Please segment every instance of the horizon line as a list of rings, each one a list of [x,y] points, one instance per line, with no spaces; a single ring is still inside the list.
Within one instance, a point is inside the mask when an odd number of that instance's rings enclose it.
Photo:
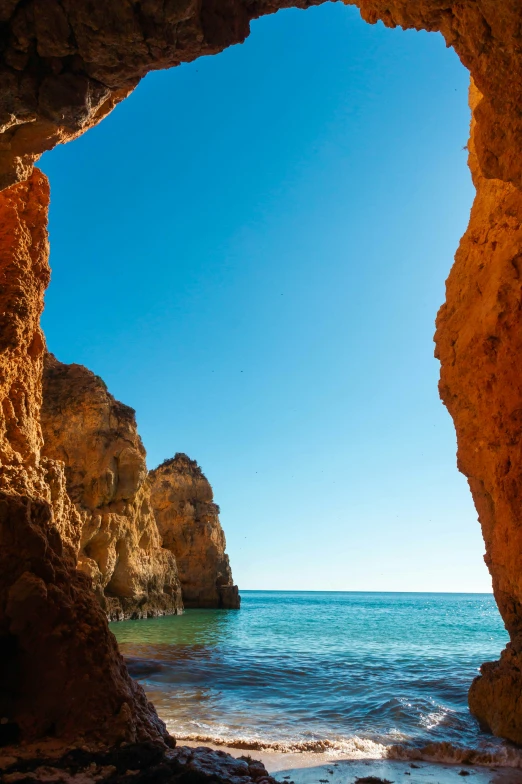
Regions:
[[[271,589],[243,589],[239,588],[239,593],[256,592],[260,593],[265,592],[290,593],[373,593],[377,594],[381,593],[402,594],[440,594],[449,595],[453,594],[470,595],[489,595],[494,596],[493,591],[416,591],[384,590],[358,590],[354,589],[350,590],[342,589],[279,589],[275,588]]]

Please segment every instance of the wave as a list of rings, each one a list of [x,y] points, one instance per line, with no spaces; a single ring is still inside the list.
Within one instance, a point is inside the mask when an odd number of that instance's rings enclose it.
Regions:
[[[366,738],[356,736],[336,740],[324,739],[297,740],[269,740],[246,736],[242,737],[199,733],[180,733],[170,728],[178,741],[200,742],[237,749],[286,753],[326,754],[341,759],[379,759],[421,761],[460,765],[464,764],[491,767],[506,767],[522,769],[522,750],[506,744],[493,748],[475,749],[457,746],[447,742],[430,743],[423,746],[414,746],[403,744],[388,745]]]
[[[369,739],[363,739],[356,736],[342,741],[337,741],[326,739],[300,740],[289,741],[277,740],[272,741],[249,737],[238,737],[192,733],[181,734],[173,731],[177,740],[195,742],[210,743],[215,745],[247,750],[270,751],[288,753],[339,753],[353,759],[370,759],[385,758],[387,747]]]

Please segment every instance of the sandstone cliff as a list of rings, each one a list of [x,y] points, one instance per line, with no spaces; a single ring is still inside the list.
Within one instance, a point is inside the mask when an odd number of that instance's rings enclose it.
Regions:
[[[108,391],[103,381],[83,366],[61,364],[50,354],[46,354],[44,365],[41,419],[44,440],[43,455],[64,463],[68,495],[74,503],[81,519],[81,531],[78,568],[90,576],[101,605],[111,619],[138,618],[182,612],[181,592],[174,555],[163,548],[150,502],[150,487],[145,460],[145,450],[136,429],[135,412],[115,399]]]
[[[226,545],[225,536],[219,520],[219,508],[213,501],[213,492],[210,484],[195,461],[189,459],[185,454],[177,453],[174,458],[166,461],[150,473],[151,489],[151,502],[163,543],[176,557],[185,607],[192,608],[198,607],[239,609],[240,603],[238,588],[234,585],[228,557],[225,552]]]

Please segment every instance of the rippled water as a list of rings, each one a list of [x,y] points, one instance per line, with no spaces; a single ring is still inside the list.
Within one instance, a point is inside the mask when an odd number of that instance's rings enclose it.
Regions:
[[[516,755],[509,747],[481,731],[467,709],[467,690],[481,663],[496,658],[508,640],[492,595],[305,592],[244,592],[241,611],[190,610],[181,616],[111,624],[133,675],[140,680],[173,734],[180,738],[233,743],[246,747],[337,751],[354,756],[376,756],[408,754],[421,747],[427,755],[450,759],[461,748],[478,750],[481,760],[510,758],[513,765]],[[427,748],[430,743],[446,745]]]

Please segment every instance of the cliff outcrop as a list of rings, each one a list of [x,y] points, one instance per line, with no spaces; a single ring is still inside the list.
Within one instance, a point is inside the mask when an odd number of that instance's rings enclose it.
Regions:
[[[184,604],[188,608],[202,607],[239,609],[240,604],[238,589],[234,584],[228,556],[225,552],[226,545],[225,536],[219,520],[219,507],[214,503],[212,488],[197,463],[181,453],[177,453],[174,458],[167,460],[150,473],[151,493],[151,502],[163,543],[176,557]]]
[[[77,567],[91,578],[100,603],[110,619],[139,618],[182,612],[181,590],[174,555],[162,547],[150,500],[151,491],[147,473],[144,448],[137,431],[134,410],[116,400],[108,391],[103,380],[81,365],[59,363],[53,355],[47,353],[44,362],[41,420],[44,442],[42,454],[64,464],[67,492],[82,520]]]

